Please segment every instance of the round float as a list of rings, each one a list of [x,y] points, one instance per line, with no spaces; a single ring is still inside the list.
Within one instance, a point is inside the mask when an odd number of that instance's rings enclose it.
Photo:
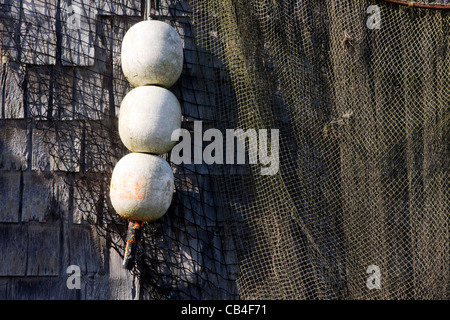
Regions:
[[[123,217],[132,221],[153,221],[158,219],[164,215],[168,209],[172,200],[174,189],[174,178],[172,170],[168,162],[159,156],[140,153],[129,153],[119,160],[114,169],[112,175],[110,189],[110,197],[112,205],[118,214]]]
[[[118,128],[120,137],[123,143],[130,151],[157,154],[161,154],[169,152],[177,142],[171,140],[173,131],[181,128],[181,119],[182,115],[180,105],[175,95],[168,90],[157,86],[144,86],[132,89],[124,98],[120,107]]]
[[[178,79],[181,75],[183,64],[183,48],[182,41],[178,33],[173,27],[166,23],[154,20],[146,20],[133,25],[124,36],[121,49],[121,57],[122,71],[129,82],[135,87],[147,85],[158,85],[167,88],[171,87]]]

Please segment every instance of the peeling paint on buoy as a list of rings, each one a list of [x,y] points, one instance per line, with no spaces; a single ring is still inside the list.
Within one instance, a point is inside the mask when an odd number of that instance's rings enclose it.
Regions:
[[[143,86],[135,88],[128,93],[123,100],[120,108],[119,119],[119,135],[124,145],[132,152],[140,152],[156,154],[162,154],[170,151],[177,142],[171,140],[172,132],[181,128],[181,119],[182,115],[180,105],[175,95],[168,90],[157,86]]]
[[[147,85],[158,85],[167,88],[171,87],[178,79],[181,75],[183,64],[183,47],[181,38],[176,30],[168,24],[160,21],[152,20],[146,20],[133,25],[124,36],[121,49],[121,55],[122,71],[129,82],[135,87]]]
[[[127,219],[135,221],[153,221],[158,219],[164,215],[168,209],[172,200],[174,189],[174,178],[172,170],[168,162],[159,156],[141,153],[129,153],[119,160],[114,169],[112,175],[110,189],[110,196],[111,202],[114,208],[119,215]]]

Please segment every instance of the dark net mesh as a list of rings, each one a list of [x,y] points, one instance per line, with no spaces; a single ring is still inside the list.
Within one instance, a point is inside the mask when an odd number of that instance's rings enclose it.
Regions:
[[[450,294],[449,191],[450,20],[447,0],[421,2],[345,0],[284,1],[278,0],[208,0],[172,1],[150,1],[158,19],[174,26],[184,42],[184,68],[180,79],[171,89],[180,101],[183,113],[182,127],[194,135],[195,121],[202,121],[203,131],[213,128],[225,133],[227,129],[270,133],[266,152],[280,152],[275,174],[261,174],[268,164],[249,162],[253,155],[248,153],[245,164],[171,163],[175,174],[175,195],[168,213],[158,221],[146,224],[138,247],[136,266],[131,272],[140,278],[142,298],[163,299],[374,299],[448,299]],[[73,192],[72,221],[88,221],[110,246],[123,253],[127,222],[115,213],[109,201],[109,183],[113,166],[127,152],[117,133],[117,116],[123,96],[132,89],[120,67],[120,44],[125,33],[132,25],[145,18],[146,1],[22,1],[1,1],[2,99],[7,102],[9,92],[21,91],[24,100],[2,106],[2,118],[24,118],[34,147],[51,156],[49,162],[36,156],[31,162],[33,169],[61,173]],[[82,9],[81,19],[73,21],[73,5]]]
[[[448,10],[422,9],[375,1],[193,1],[193,21],[199,33],[198,42],[222,58],[228,69],[237,105],[220,105],[222,118],[234,121],[228,124],[243,128],[280,128],[280,169],[276,176],[261,176],[256,169],[247,178],[224,176],[223,189],[233,207],[233,229],[240,265],[238,285],[241,298],[396,298],[448,298],[449,290],[449,104],[449,44],[450,30]],[[378,269],[380,282],[367,284],[374,266]]]

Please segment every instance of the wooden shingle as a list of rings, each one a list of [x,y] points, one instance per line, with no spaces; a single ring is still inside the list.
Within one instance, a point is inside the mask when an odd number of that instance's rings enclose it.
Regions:
[[[26,274],[27,262],[27,245],[28,241],[26,228],[18,224],[0,224],[0,234],[2,235],[0,238],[0,246],[2,249],[2,254],[0,254],[0,276],[23,276]]]
[[[60,15],[61,19],[62,46],[61,51],[61,61],[64,66],[93,66],[95,62],[95,51],[94,42],[96,22],[95,21],[97,10],[96,6],[90,0],[61,0],[61,11]]]
[[[0,124],[0,151],[1,149],[0,158],[0,171],[27,170],[28,166],[29,151],[27,148],[27,138],[26,123],[22,120],[9,120]]]
[[[56,4],[43,0],[24,0],[22,3],[23,14],[20,26],[20,40],[21,54],[20,58],[21,62],[36,65],[53,65],[56,61],[56,15],[57,11]]]
[[[59,275],[59,253],[61,244],[59,240],[59,226],[54,223],[50,224],[28,223],[27,262],[26,276],[55,276]]]
[[[1,202],[0,211],[0,222],[15,223],[19,222],[20,196],[20,172],[9,171],[7,172],[3,172],[0,176],[0,204]]]
[[[127,0],[97,0],[98,14],[103,15],[114,15],[135,16],[141,16],[141,1]]]

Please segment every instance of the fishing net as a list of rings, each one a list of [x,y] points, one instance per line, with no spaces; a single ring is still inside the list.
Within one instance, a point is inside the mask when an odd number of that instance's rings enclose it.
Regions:
[[[227,129],[241,129],[241,141],[251,151],[251,140],[262,144],[262,132],[268,132],[266,153],[279,151],[275,170],[262,175],[267,164],[250,151],[244,163],[172,163],[171,153],[165,155],[175,173],[175,199],[164,218],[145,225],[132,272],[139,278],[141,299],[448,299],[450,294],[449,153],[450,153],[450,6],[446,0],[411,2],[411,1],[319,0],[282,2],[281,0],[233,1],[232,0],[152,1],[153,18],[172,24],[184,41],[184,67],[180,80],[171,89],[182,104],[183,128],[194,136],[195,124],[201,121],[203,131],[217,128],[224,136]],[[117,115],[124,95],[132,89],[120,69],[120,43],[129,27],[145,18],[146,1],[1,1],[2,119],[23,119],[33,150],[29,169],[62,175],[71,193],[71,216],[73,223],[90,223],[108,245],[123,254],[127,223],[114,212],[108,197],[111,172],[118,160],[127,153],[117,134]],[[201,141],[204,151],[210,141]],[[10,97],[18,91],[22,99]]]
[[[247,178],[223,176],[223,189],[233,207],[232,231],[237,248],[240,270],[237,282],[241,298],[305,299],[367,299],[371,298],[406,299],[448,298],[449,290],[449,74],[449,46],[450,28],[448,10],[437,10],[433,5],[449,6],[446,2],[426,3],[430,8],[417,8],[379,1],[193,1],[193,21],[199,32],[199,42],[223,59],[229,73],[237,105],[219,107],[223,118],[236,120],[233,125],[240,128],[279,128],[279,174],[264,177],[255,170]]]

